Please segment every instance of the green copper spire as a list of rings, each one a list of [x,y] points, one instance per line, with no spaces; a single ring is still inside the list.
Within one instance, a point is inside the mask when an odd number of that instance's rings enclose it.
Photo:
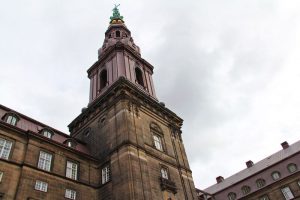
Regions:
[[[123,18],[123,16],[121,16],[118,8],[120,5],[121,4],[116,5],[115,3],[115,6],[112,11],[113,11],[113,14],[110,18],[111,21],[110,22],[111,24],[120,23],[124,23]]]

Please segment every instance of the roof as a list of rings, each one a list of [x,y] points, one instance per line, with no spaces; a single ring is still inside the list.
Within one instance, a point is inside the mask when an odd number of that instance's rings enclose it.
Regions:
[[[215,184],[203,190],[206,192],[212,194],[216,194],[216,193],[225,189],[258,173],[280,162],[286,159],[295,154],[300,152],[300,141],[297,141],[297,142],[291,145],[287,148],[279,151],[273,154],[258,162],[249,168],[247,168],[225,179],[220,183]]]
[[[80,152],[89,155],[89,151],[86,145],[80,141],[76,140],[78,142],[76,146],[77,147],[67,147],[64,142],[72,138],[71,136],[60,131],[56,129],[42,123],[25,115],[14,110],[4,106],[0,103],[0,119],[4,120],[3,119],[3,117],[8,113],[15,113],[20,118],[17,124],[16,123],[16,128],[18,128],[26,132],[31,132],[40,135],[40,131],[44,129],[45,128],[50,129],[54,134],[51,139],[53,141],[65,146],[68,148],[79,151]],[[45,137],[45,141],[49,139]]]

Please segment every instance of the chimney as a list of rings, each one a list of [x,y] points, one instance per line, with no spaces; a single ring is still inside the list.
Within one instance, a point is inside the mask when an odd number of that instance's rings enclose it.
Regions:
[[[284,141],[286,142],[281,143],[281,145],[283,149],[287,149],[289,146],[288,142]]]
[[[249,168],[253,166],[254,165],[253,161],[250,160],[246,162],[247,169],[248,168]]]
[[[220,176],[216,177],[217,184],[218,183],[220,183],[224,181],[224,178],[221,176]]]

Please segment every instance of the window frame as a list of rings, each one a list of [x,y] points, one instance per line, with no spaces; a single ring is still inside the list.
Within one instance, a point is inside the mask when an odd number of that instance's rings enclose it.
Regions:
[[[4,117],[4,121],[8,124],[13,125],[11,126],[16,126],[18,122],[20,119],[20,117],[16,114],[11,112],[7,112],[9,113],[6,113]],[[10,118],[15,119],[14,123],[13,124],[11,119],[9,122],[9,117],[12,117]]]
[[[241,190],[242,190],[243,195],[246,195],[250,193],[251,191],[251,187],[247,185],[243,185],[245,186],[242,186]]]
[[[54,153],[50,152],[46,150],[40,150],[39,152],[39,156],[37,162],[37,168],[43,170],[43,171],[47,171],[51,172],[52,170],[53,163],[54,159]],[[45,169],[38,166],[40,165],[39,162],[40,164],[41,153],[45,153],[46,154],[51,155],[49,170],[47,169]]]
[[[1,149],[0,147],[0,159],[2,159],[9,160],[12,154],[12,150],[14,145],[14,141],[11,140],[6,138],[0,137],[0,140],[3,140],[4,142],[3,146],[2,147]],[[7,149],[6,144],[9,143],[10,143],[10,147],[9,148],[8,153],[4,154],[5,150],[6,150],[7,153]],[[2,155],[6,155],[5,157]]]
[[[287,166],[287,170],[288,168],[289,173],[295,173],[298,169],[297,165],[294,163],[289,163]],[[291,170],[291,168],[289,167],[295,167],[294,170],[295,171]]]
[[[52,138],[54,134],[54,133],[51,129],[45,128],[43,128],[40,132],[40,134],[44,137],[49,138],[47,139],[52,139]],[[50,138],[49,136],[50,134]],[[48,134],[45,134],[46,133]]]
[[[101,184],[103,185],[111,181],[111,168],[110,164],[105,164],[107,165],[103,165],[103,167],[101,169]],[[105,170],[103,169],[109,169],[107,170],[103,171]]]
[[[34,189],[38,191],[45,192],[45,194],[48,190],[48,183],[44,181],[38,180],[36,180],[35,184]],[[40,185],[40,187],[37,187],[37,185]],[[39,181],[40,184],[38,184]]]
[[[279,180],[281,177],[281,175],[279,171],[275,171],[271,173],[271,176],[274,181]],[[278,178],[274,177],[275,174],[278,174]]]
[[[80,167],[79,162],[69,159],[66,160],[65,171],[65,175],[66,177],[71,179],[74,180],[79,180],[79,173]],[[72,168],[68,168],[68,162],[69,163],[71,163],[76,165],[76,169],[75,178],[71,176],[73,175],[72,171],[73,169]],[[71,174],[70,176],[68,175],[68,169],[72,170],[71,171],[72,172],[69,172]]]
[[[229,192],[227,196],[228,198],[228,200],[236,200],[237,197],[236,193],[232,192]]]
[[[165,151],[164,148],[163,139],[162,135],[154,132],[152,134],[153,145],[155,148],[156,149],[163,152]],[[158,148],[156,144],[158,143],[160,148]],[[159,140],[155,140],[155,136],[156,138]]]
[[[65,198],[69,199],[76,200],[77,192],[77,191],[72,189],[66,188],[65,191]],[[72,196],[72,192],[73,194],[75,196]]]
[[[289,186],[285,186],[281,188],[281,192],[285,199],[285,200],[289,200],[295,198],[295,197],[292,191]],[[292,196],[293,197],[287,196],[285,195],[289,195],[290,193]],[[285,189],[288,189],[288,191],[283,190]]]
[[[259,189],[264,187],[266,184],[266,183],[265,179],[261,178],[260,178],[256,180],[256,185],[258,189],[259,187]]]

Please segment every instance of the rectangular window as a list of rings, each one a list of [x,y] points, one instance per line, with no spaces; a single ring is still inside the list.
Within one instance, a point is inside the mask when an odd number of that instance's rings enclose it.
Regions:
[[[9,115],[6,120],[7,123],[12,125],[15,126],[17,122],[17,118],[11,115]]]
[[[166,167],[162,167],[161,170],[161,177],[165,179],[169,179],[168,170]]]
[[[1,138],[0,138],[0,158],[4,159],[8,159],[9,158],[10,150],[11,152],[12,142]]]
[[[282,192],[286,200],[289,200],[294,198],[294,196],[291,191],[289,187],[285,187],[281,189]]]
[[[0,172],[0,184],[2,182],[2,178],[4,173],[1,171]]]
[[[42,192],[47,192],[48,184],[48,183],[41,181],[37,180],[35,184],[35,190],[44,191]]]
[[[67,161],[66,172],[66,177],[76,180],[77,180],[78,169],[78,165],[76,163],[69,161]]]
[[[38,168],[48,171],[50,171],[51,167],[52,155],[48,153],[41,151],[40,152],[38,164]]]
[[[76,198],[76,191],[70,189],[66,189],[65,194],[65,198],[71,199],[75,200]]]
[[[155,148],[161,151],[163,151],[162,142],[161,137],[155,134],[156,135],[153,135],[154,144]]]
[[[107,165],[106,166],[102,168],[102,184],[103,184],[107,183],[110,179],[110,167],[111,166]]]

